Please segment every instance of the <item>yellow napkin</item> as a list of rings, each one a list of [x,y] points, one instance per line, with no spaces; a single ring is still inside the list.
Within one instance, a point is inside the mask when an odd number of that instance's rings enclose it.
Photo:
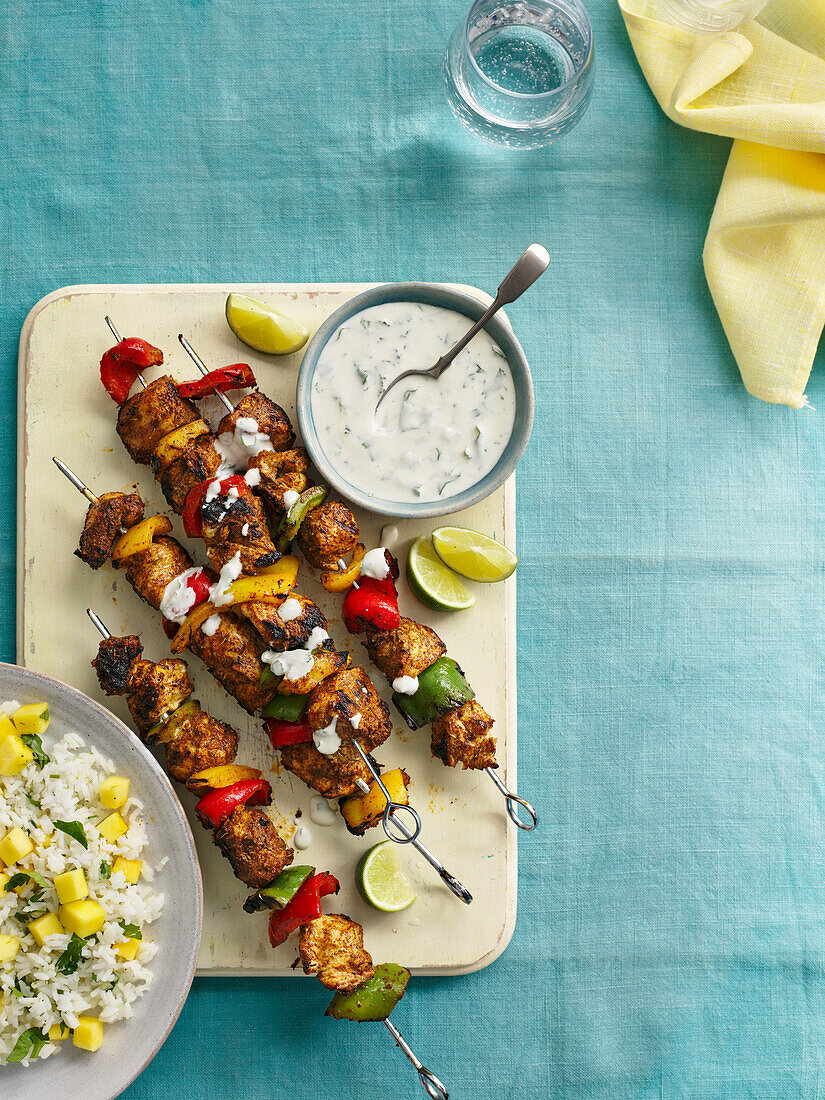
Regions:
[[[754,21],[745,22],[735,31],[713,37],[690,33],[665,23],[652,0],[618,0],[637,59],[660,106],[670,118],[686,127],[735,138],[710,225],[704,249],[705,276],[748,392],[764,400],[799,407],[805,406],[805,389],[825,319],[825,0],[776,0]]]

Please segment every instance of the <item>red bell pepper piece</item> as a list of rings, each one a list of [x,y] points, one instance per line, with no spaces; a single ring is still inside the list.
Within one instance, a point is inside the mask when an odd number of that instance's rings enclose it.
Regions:
[[[310,877],[303,883],[294,896],[282,910],[273,910],[269,923],[269,939],[273,948],[285,942],[289,935],[303,924],[308,923],[321,915],[320,898],[338,892],[340,885],[337,879],[328,872],[321,872]]]
[[[174,638],[180,628],[180,624],[171,620],[164,618],[162,620],[162,627],[165,634],[170,640]]]
[[[391,577],[380,580],[362,576],[349,590],[344,600],[342,612],[345,624],[350,633],[361,633],[369,627],[381,630],[392,630],[398,627],[400,620],[397,595]]]
[[[222,788],[218,788],[210,791],[200,799],[195,808],[197,815],[205,827],[217,828],[239,805],[264,805],[271,799],[271,787],[268,781],[262,778],[246,779]]]
[[[233,389],[252,387],[257,384],[251,368],[247,363],[239,363],[212,370],[200,378],[193,381],[180,384],[178,388],[180,395],[187,399],[196,399]]]
[[[181,515],[184,528],[189,537],[200,538],[203,534],[203,525],[201,511],[208,487],[216,479],[212,478],[196,484],[187,495]],[[237,489],[240,494],[249,490],[249,486],[243,477],[239,475],[233,475],[220,480],[219,493],[224,495],[232,488]]]
[[[136,336],[122,340],[104,354],[100,362],[101,381],[109,394],[118,405],[123,405],[137,376],[137,371],[163,363],[163,354],[161,350]]]
[[[291,722],[275,718],[267,718],[264,724],[267,734],[273,747],[277,749],[290,745],[308,742],[312,741],[312,730],[306,721]]]
[[[211,583],[205,571],[202,568],[198,573],[190,575],[187,579],[187,585],[195,594],[195,602],[192,606],[195,607],[204,602],[209,598],[211,587]]]

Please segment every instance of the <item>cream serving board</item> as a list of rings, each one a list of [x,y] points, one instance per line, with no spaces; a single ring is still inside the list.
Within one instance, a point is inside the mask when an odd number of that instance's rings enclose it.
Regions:
[[[184,332],[209,366],[248,360],[262,389],[294,416],[295,383],[301,354],[275,359],[250,351],[231,334],[223,315],[227,292],[241,289],[303,322],[312,333],[340,305],[371,284],[75,286],[56,291],[36,304],[23,326],[19,352],[17,662],[66,682],[103,702],[129,724],[125,700],[103,698],[91,665],[99,639],[84,610],[93,607],[114,634],[140,633],[149,660],[169,654],[158,616],[109,565],[94,573],[74,555],[87,504],[55,468],[51,456],[60,456],[97,492],[137,487],[151,510],[170,512],[148,468],[133,465],[115,432],[115,407],[99,382],[98,362],[112,341],[103,317],[110,315],[122,335],[140,335],[164,350],[167,370],[181,380],[193,377],[194,370],[176,339]],[[375,960],[395,960],[425,975],[468,972],[488,965],[504,950],[513,932],[516,912],[516,830],[506,818],[503,800],[485,774],[445,768],[430,756],[428,730],[410,733],[392,707],[395,734],[375,754],[388,767],[403,765],[412,776],[411,797],[423,817],[422,840],[475,895],[472,906],[462,905],[412,849],[400,850],[407,872],[419,896],[414,904],[399,914],[380,914],[361,901],[353,880],[359,855],[384,836],[379,827],[362,838],[351,837],[342,824],[322,829],[309,821],[309,789],[276,766],[272,773],[274,818],[290,836],[298,810],[311,830],[312,844],[297,860],[335,872],[342,889],[329,911],[344,912],[364,924],[366,943]],[[483,704],[495,718],[502,774],[512,790],[516,788],[515,578],[484,587],[475,608],[452,615],[425,611],[401,583],[401,610],[438,631],[473,683]],[[199,974],[291,976],[296,950],[292,941],[273,952],[267,943],[265,915],[247,916],[240,907],[246,892],[192,814],[193,799],[181,790],[197,841],[205,888],[204,923]],[[216,716],[235,725],[242,737],[238,759],[271,772],[274,758],[259,721],[251,719],[226,695],[196,658],[186,654],[198,699]],[[486,501],[451,518],[451,522],[479,529],[515,545],[513,479]],[[330,620],[330,633],[369,669],[382,696],[390,700],[385,680],[368,662],[359,641],[348,636],[340,620],[340,599],[323,592],[303,562],[296,587],[319,602]],[[438,525],[395,521],[401,536],[395,552],[403,559],[413,537]],[[383,519],[360,513],[362,539],[368,546],[377,544]],[[196,561],[204,561],[202,545],[188,544]],[[186,543],[179,519],[173,533]]]

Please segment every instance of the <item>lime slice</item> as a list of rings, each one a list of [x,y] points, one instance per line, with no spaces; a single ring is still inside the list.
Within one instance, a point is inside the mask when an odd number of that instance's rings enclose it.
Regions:
[[[246,345],[260,352],[273,355],[285,355],[300,350],[306,343],[310,334],[303,325],[271,309],[263,303],[241,293],[229,293],[226,304],[226,319],[233,333]]]
[[[460,575],[474,581],[488,583],[504,580],[516,570],[517,556],[505,546],[488,536],[466,528],[445,526],[433,531],[432,540],[436,552],[443,562]]]
[[[454,611],[468,608],[474,605],[475,598],[455,575],[444,564],[436,553],[430,540],[423,535],[415,540],[410,550],[407,562],[406,576],[411,590],[418,600],[427,607],[439,611]]]
[[[357,865],[356,874],[356,881],[358,889],[365,901],[375,908],[384,912],[397,912],[410,906],[416,897],[404,875],[399,861],[396,846],[392,841],[386,840],[375,845],[364,854]]]

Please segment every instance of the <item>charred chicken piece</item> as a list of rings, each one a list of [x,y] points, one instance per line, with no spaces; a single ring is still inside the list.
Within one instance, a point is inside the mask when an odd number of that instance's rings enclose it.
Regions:
[[[74,552],[81,560],[93,569],[98,569],[110,559],[114,544],[121,535],[120,527],[129,528],[141,520],[144,513],[144,501],[135,493],[127,494],[115,492],[101,494],[97,503],[92,503],[88,510],[78,549]]]
[[[239,550],[243,574],[253,574],[278,561],[282,555],[274,546],[267,526],[262,502],[250,492],[244,492],[235,499],[229,499],[225,496],[218,496],[202,506],[203,534],[207,544],[207,554],[212,565],[219,571]]]
[[[373,780],[373,775],[350,742],[343,742],[340,748],[332,755],[322,755],[311,741],[288,746],[281,749],[281,761],[285,768],[300,780],[327,799],[339,798],[359,790],[356,780],[360,779],[369,785]]]
[[[318,917],[303,926],[299,947],[299,953],[305,974],[317,974],[320,982],[330,990],[349,991],[373,977],[375,973],[371,957],[364,947],[362,926],[343,914],[329,914]]]
[[[237,620],[228,614],[222,614],[217,631],[210,637],[199,629],[193,630],[188,649],[200,658],[227,691],[251,714],[266,704],[275,693],[276,683],[260,684],[266,666],[260,661],[264,646],[248,622]]]
[[[472,700],[432,722],[431,752],[448,767],[454,767],[461,763],[464,769],[498,768],[495,755],[496,739],[490,732],[495,722],[476,700]]]
[[[192,714],[182,717],[175,726],[174,737],[166,746],[166,766],[169,774],[179,781],[185,783],[196,773],[205,769],[231,764],[235,758],[238,746],[238,734],[232,727],[219,721],[203,710],[197,708]]]
[[[372,661],[384,674],[390,682],[402,676],[416,677],[446,652],[446,647],[434,630],[411,619],[402,617],[397,628],[390,631],[370,631],[364,644]]]
[[[248,886],[259,890],[268,885],[292,862],[294,855],[293,849],[287,846],[278,833],[273,823],[265,811],[259,807],[237,806],[214,833],[214,841],[229,860],[237,877]]]
[[[327,620],[320,608],[309,598],[292,592],[289,597],[277,605],[263,602],[251,601],[241,605],[240,610],[266,642],[269,649],[278,652],[303,647],[315,628],[327,629]],[[300,605],[300,613],[292,617],[296,603]],[[280,612],[286,603],[285,618],[281,618]]]
[[[347,667],[350,662],[350,654],[337,652],[333,647],[331,640],[327,640],[322,648],[314,652],[312,667],[302,676],[296,679],[283,678],[278,685],[278,693],[286,695],[308,694],[323,681],[335,673]]]
[[[121,407],[118,416],[117,431],[126,449],[134,461],[141,464],[149,463],[157,443],[172,431],[200,418],[199,411],[193,403],[181,397],[174,381],[169,375],[163,375],[127,399]]]
[[[239,418],[252,418],[258,426],[258,431],[269,436],[276,451],[291,449],[295,441],[295,434],[288,416],[284,410],[259,391],[254,391],[247,394],[240,400],[232,413],[228,413],[220,422],[217,434],[234,433]]]
[[[138,595],[153,608],[159,610],[165,588],[173,579],[192,567],[192,560],[186,550],[174,538],[163,536],[156,539],[147,550],[131,556],[126,559],[125,569],[127,578]]]
[[[312,730],[327,728],[334,720],[336,734],[345,742],[358,735],[363,748],[368,752],[384,742],[393,730],[388,708],[380,697],[365,670],[359,666],[342,670],[326,679],[310,693],[304,716]],[[352,726],[352,718],[358,716],[356,725]]]
[[[279,520],[287,509],[283,499],[285,493],[289,491],[296,492],[300,495],[308,486],[309,457],[303,447],[284,451],[264,451],[250,460],[247,469],[258,469],[260,473],[258,492],[265,501],[272,521]]]
[[[91,662],[96,672],[101,689],[107,696],[124,695],[128,691],[130,678],[133,668],[142,656],[143,647],[138,636],[132,635],[119,638],[112,636],[103,640],[99,644],[97,657]]]
[[[128,706],[139,732],[144,735],[165,716],[171,714],[194,691],[185,662],[176,658],[168,658],[156,663],[140,659],[133,665],[128,684]]]
[[[176,514],[181,514],[189,492],[195,486],[215,476],[221,464],[221,458],[215,448],[212,435],[210,433],[201,435],[191,441],[182,455],[170,463],[163,471],[160,478],[160,484],[165,498]]]
[[[350,509],[340,502],[333,501],[321,505],[311,510],[303,521],[298,532],[297,540],[304,557],[311,566],[320,569],[336,569],[339,559],[347,560],[357,544],[359,532],[358,523]]]

